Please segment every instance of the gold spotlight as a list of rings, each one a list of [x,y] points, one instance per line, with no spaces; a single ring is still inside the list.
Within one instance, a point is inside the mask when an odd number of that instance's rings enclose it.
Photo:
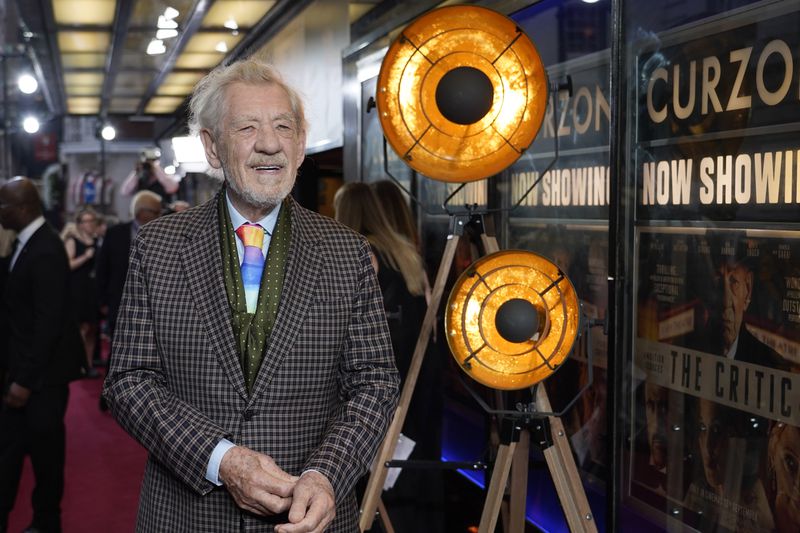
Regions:
[[[378,79],[376,102],[382,127],[389,144],[412,168],[429,177],[446,182],[470,182],[496,174],[518,159],[533,141],[541,125],[547,102],[547,80],[543,64],[533,43],[514,21],[489,9],[476,6],[448,6],[431,11],[412,22],[391,45],[383,61]]]
[[[579,326],[579,303],[573,285],[554,263],[534,253],[520,250],[506,250],[487,255],[475,262],[460,276],[450,294],[445,316],[445,323],[448,343],[453,355],[463,370],[475,380],[489,387],[504,390],[516,390],[531,386],[550,376],[568,356],[577,337]]]

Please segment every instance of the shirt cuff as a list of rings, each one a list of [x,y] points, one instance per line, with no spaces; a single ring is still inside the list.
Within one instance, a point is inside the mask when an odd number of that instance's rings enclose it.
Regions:
[[[235,444],[223,437],[213,450],[209,460],[205,476],[207,480],[217,486],[222,486],[223,483],[219,480],[219,470],[223,457],[227,451],[236,446]]]

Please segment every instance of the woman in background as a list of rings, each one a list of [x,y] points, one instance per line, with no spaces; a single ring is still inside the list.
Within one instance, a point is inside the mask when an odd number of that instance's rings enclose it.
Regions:
[[[404,385],[427,308],[425,296],[426,276],[422,260],[415,244],[397,230],[369,185],[362,183],[345,183],[334,196],[335,219],[366,237],[373,250],[378,281],[381,288],[397,366]],[[442,471],[438,469],[416,469],[404,468],[394,488],[384,492],[382,498],[387,507],[394,529],[400,533],[421,531],[432,532],[443,531],[443,490]],[[416,443],[409,459],[441,461],[441,423],[442,401],[439,364],[440,358],[429,353],[423,360],[402,433]]]
[[[88,377],[95,377],[99,375],[97,370],[93,365],[99,315],[94,269],[98,220],[97,214],[90,207],[83,207],[76,213],[74,225],[67,225],[62,233],[71,271],[70,282],[71,301],[73,306],[75,318],[79,325],[86,353]]]
[[[419,252],[420,245],[417,228],[411,211],[405,198],[403,193],[397,184],[389,180],[381,180],[369,184],[384,210],[388,221],[393,229],[402,235],[416,246]]]

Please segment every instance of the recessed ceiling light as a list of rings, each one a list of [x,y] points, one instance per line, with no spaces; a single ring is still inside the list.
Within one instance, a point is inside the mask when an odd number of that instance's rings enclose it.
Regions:
[[[226,45],[225,41],[219,41],[215,47],[215,50],[222,53],[226,53],[228,50],[227,43]]]
[[[156,39],[167,39],[176,37],[178,35],[178,31],[174,29],[159,29],[156,33]]]
[[[110,125],[105,125],[101,131],[101,135],[103,139],[108,141],[113,140],[116,136],[116,132],[114,127]]]
[[[18,79],[18,86],[19,90],[25,94],[32,94],[37,90],[38,86],[38,82],[32,75],[28,74],[22,74]]]
[[[176,21],[171,19],[166,18],[166,17],[162,15],[158,17],[157,27],[160,29],[177,29],[178,25]]]
[[[159,55],[165,53],[166,49],[162,40],[154,39],[149,42],[146,52],[149,55]]]
[[[166,19],[171,20],[175,18],[180,14],[178,10],[170,6],[169,6],[165,9],[164,16]]]
[[[40,124],[37,118],[32,116],[26,116],[23,121],[23,130],[30,134],[35,133],[39,130]]]
[[[232,30],[236,30],[238,29],[238,25],[233,17],[231,17],[225,21],[223,25],[224,27]]]

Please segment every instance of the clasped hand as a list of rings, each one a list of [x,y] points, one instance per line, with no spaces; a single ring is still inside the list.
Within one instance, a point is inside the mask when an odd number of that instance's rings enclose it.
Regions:
[[[335,516],[335,501],[333,489],[327,478],[318,472],[310,471],[299,477],[291,475],[279,468],[271,457],[237,445],[224,454],[218,475],[240,508],[258,515],[267,516],[288,511],[289,523],[276,526],[275,533],[321,533]]]

